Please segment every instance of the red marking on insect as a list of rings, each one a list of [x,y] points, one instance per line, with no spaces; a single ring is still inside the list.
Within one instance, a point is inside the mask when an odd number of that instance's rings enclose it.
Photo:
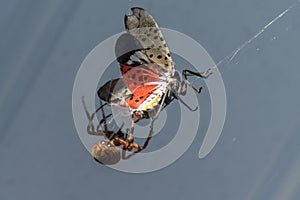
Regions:
[[[202,86],[198,89],[191,85],[187,80],[187,76],[198,76],[206,79],[212,72],[211,70],[203,73],[195,72],[188,70],[182,70],[183,80],[181,80],[179,75],[175,70],[174,64],[169,49],[162,33],[153,17],[145,10],[141,8],[134,7],[132,9],[132,14],[125,16],[125,26],[127,33],[121,35],[116,42],[115,49],[116,56],[119,63],[124,83],[131,93],[131,96],[127,97],[125,103],[123,102],[122,106],[128,106],[131,110],[132,114],[139,118],[148,118],[152,115],[152,120],[156,118],[166,102],[170,102],[174,98],[178,99],[191,110],[195,110],[187,106],[180,98],[181,95],[185,95],[187,86],[191,86],[196,91],[200,93]]]

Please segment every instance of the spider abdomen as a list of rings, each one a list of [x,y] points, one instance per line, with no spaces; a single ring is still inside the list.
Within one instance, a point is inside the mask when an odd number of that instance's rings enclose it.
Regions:
[[[104,141],[99,141],[94,144],[92,148],[92,155],[95,160],[100,163],[106,165],[112,165],[117,163],[120,161],[121,157],[120,153],[119,148],[112,144],[111,143],[111,142],[107,140],[102,140]]]

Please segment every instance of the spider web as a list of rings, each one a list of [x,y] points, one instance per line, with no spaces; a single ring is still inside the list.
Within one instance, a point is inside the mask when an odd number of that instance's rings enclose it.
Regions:
[[[262,28],[258,31],[257,30],[256,34],[247,40],[239,46],[226,56],[220,60],[215,65],[210,67],[210,69],[214,70],[215,69],[219,67],[219,66],[223,64],[227,65],[228,64],[238,55],[241,50],[245,48],[261,35],[263,33],[272,25],[282,18],[300,3],[300,0],[298,0],[292,4],[286,9],[279,14],[268,23]],[[193,80],[193,81],[190,82],[192,83],[198,79],[200,79],[200,77],[198,77]]]

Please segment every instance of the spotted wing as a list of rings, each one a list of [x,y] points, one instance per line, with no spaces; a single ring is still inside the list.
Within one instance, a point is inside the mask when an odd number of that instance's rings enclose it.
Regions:
[[[165,71],[156,63],[151,62],[148,57],[143,51],[143,48],[139,41],[133,36],[131,34],[125,33],[119,37],[116,43],[115,48],[115,52],[117,59],[120,64],[121,72],[125,83],[129,90],[133,93],[138,87],[142,87],[147,84],[148,85],[152,84],[152,82],[159,82],[161,77]]]
[[[125,25],[126,31],[134,37],[139,43],[142,48],[140,52],[146,56],[148,61],[155,63],[165,71],[163,72],[170,72],[173,76],[174,72],[174,64],[170,55],[170,52],[162,33],[153,17],[145,10],[141,8],[135,7],[131,9],[133,13],[129,15],[125,15]]]
[[[115,50],[116,56],[119,63],[124,81],[129,90],[132,92],[132,97],[125,99],[129,107],[136,108],[145,103],[145,108],[154,106],[158,102],[161,95],[155,94],[154,91],[159,88],[160,85],[163,80],[162,78],[165,73],[174,74],[174,68],[172,59],[165,41],[161,32],[157,24],[151,15],[146,11],[140,8],[132,8],[132,14],[125,17],[125,25],[127,32],[119,37],[116,43]]]

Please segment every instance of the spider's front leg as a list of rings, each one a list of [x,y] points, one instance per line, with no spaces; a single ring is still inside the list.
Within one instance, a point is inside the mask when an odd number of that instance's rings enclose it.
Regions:
[[[126,160],[127,159],[131,158],[134,155],[144,150],[148,145],[151,139],[153,134],[153,130],[154,124],[155,119],[153,120],[152,121],[150,126],[150,130],[148,135],[143,145],[144,146],[139,146],[138,144],[134,143],[133,143],[132,147],[137,150],[132,153],[126,156],[126,151],[127,150],[123,149],[122,154],[122,159]]]
[[[133,134],[135,121],[134,118],[134,114],[132,114],[131,118],[133,118],[131,120],[132,124],[131,122],[131,127],[128,140],[129,143],[133,143],[134,142],[134,138]]]

